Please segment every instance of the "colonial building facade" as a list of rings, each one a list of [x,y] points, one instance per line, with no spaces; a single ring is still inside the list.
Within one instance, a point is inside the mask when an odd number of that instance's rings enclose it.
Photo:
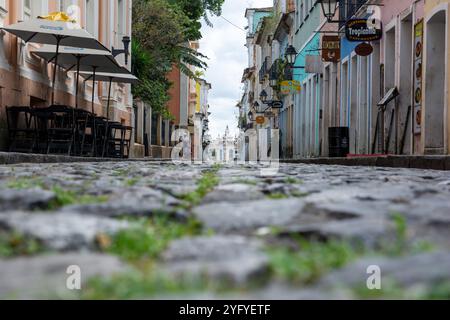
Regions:
[[[53,12],[58,11],[68,12],[84,28],[93,35],[107,48],[123,48],[122,40],[123,36],[131,36],[131,0],[0,0],[0,26],[5,26]],[[35,44],[27,44],[7,33],[1,31],[0,36],[0,147],[3,151],[6,147],[7,128],[5,106],[46,106],[50,104],[51,76],[51,66],[30,54],[30,49],[35,48]],[[133,101],[130,85],[122,84],[113,84],[112,91],[110,119],[129,125],[134,123]],[[73,73],[67,73],[60,70],[57,77],[55,103],[75,106],[75,83]],[[106,116],[106,108],[108,92],[106,83],[99,83],[98,89],[95,96],[95,113]],[[86,82],[83,91],[84,100],[80,103],[80,107],[88,108],[91,97],[92,83]],[[125,65],[124,55],[119,55],[117,59],[119,63]]]
[[[245,115],[252,107],[263,89],[271,97],[283,100],[283,109],[272,111],[276,114],[274,127],[280,128],[281,146],[281,157],[286,158],[325,157],[330,155],[329,131],[338,128],[348,131],[348,154],[357,156],[379,154],[420,155],[441,155],[450,153],[449,73],[449,1],[429,0],[340,0],[335,16],[330,21],[325,18],[320,3],[313,0],[300,0],[290,1],[274,0],[273,8],[247,9],[251,37],[247,41],[250,63],[244,74],[244,95],[239,106],[241,111],[240,126],[249,129],[257,124]],[[287,44],[292,45],[297,53],[293,72],[278,76],[279,81],[293,79],[301,85],[301,90],[290,95],[282,96],[270,89],[259,71],[266,61],[272,65],[264,66],[270,70],[279,58],[287,60],[283,53]],[[371,19],[376,22],[381,36],[375,41],[356,41],[346,36],[347,22],[356,19]],[[331,61],[322,59],[325,37],[337,39],[339,58]],[[280,8],[287,8],[282,30],[280,30]],[[369,48],[363,42],[368,43],[370,52],[362,53],[361,48]],[[260,21],[271,18],[275,23],[268,24]],[[262,41],[256,41],[261,34],[265,35]],[[254,22],[257,12],[258,22]],[[266,59],[268,51],[270,59]]]

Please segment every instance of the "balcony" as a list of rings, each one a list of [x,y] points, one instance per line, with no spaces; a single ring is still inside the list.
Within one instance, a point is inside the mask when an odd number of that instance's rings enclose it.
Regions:
[[[263,61],[262,66],[259,72],[259,80],[260,84],[263,84],[266,78],[266,74],[267,76],[269,73],[269,57],[267,57],[264,59],[264,63]]]
[[[348,0],[344,2],[340,2],[339,7],[339,20],[341,21],[339,27],[341,28],[345,26],[345,22],[355,16],[359,9],[369,1],[367,0]]]

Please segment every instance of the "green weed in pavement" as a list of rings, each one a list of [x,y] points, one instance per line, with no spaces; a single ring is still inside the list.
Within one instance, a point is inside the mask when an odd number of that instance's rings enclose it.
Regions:
[[[201,200],[219,184],[220,180],[217,173],[221,166],[213,166],[212,169],[205,171],[197,182],[197,186],[196,190],[183,196],[183,200],[187,202],[187,207],[191,207],[200,204]]]
[[[334,241],[324,242],[326,243],[311,241],[299,240],[299,250],[294,250],[287,248],[274,248],[269,250],[270,263],[271,269],[275,277],[297,283],[301,283],[308,284],[313,282],[329,271],[342,267],[354,260],[362,253],[350,245],[344,242]]]
[[[55,199],[51,201],[48,209],[53,210],[62,207],[70,205],[79,204],[79,205],[88,204],[102,203],[108,201],[108,196],[96,196],[80,194],[74,191],[64,189],[57,186],[52,188],[52,190],[55,194]]]
[[[37,240],[26,237],[20,233],[16,232],[0,232],[0,258],[10,258],[18,256],[28,256],[40,253],[44,251],[42,246]]]
[[[136,271],[109,278],[94,278],[88,281],[86,288],[83,290],[82,299],[91,300],[118,300],[149,298],[156,295],[160,296],[183,293],[190,293],[210,291],[222,291],[228,286],[224,283],[214,283],[205,278],[200,276],[180,277],[175,277],[160,273],[152,272],[144,273]]]
[[[162,251],[166,249],[170,242],[176,239],[188,236],[194,236],[201,233],[202,227],[198,221],[191,219],[184,223],[172,220],[166,217],[157,217],[150,219],[143,219],[137,222],[133,222],[134,226],[129,229],[121,231],[111,238],[111,243],[104,246],[106,251],[119,256],[124,259],[133,261],[145,259],[154,259],[158,258]]]

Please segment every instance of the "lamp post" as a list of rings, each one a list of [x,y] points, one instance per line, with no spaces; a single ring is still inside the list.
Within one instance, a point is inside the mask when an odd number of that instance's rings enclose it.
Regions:
[[[285,54],[285,58],[287,62],[289,67],[292,69],[303,69],[306,67],[302,66],[294,66],[298,54],[294,46],[291,45],[286,49]]]
[[[267,92],[264,90],[262,90],[260,94],[260,100],[265,104],[266,104],[268,96]]]
[[[317,0],[316,3],[321,5],[323,13],[329,23],[334,23],[333,18],[335,15],[339,4],[338,0]],[[341,21],[337,21],[335,22],[339,22]]]
[[[115,57],[119,55],[120,54],[125,54],[125,64],[128,65],[128,60],[130,53],[129,48],[131,40],[129,36],[125,36],[122,38],[122,42],[124,46],[124,49],[114,49],[116,48],[112,47],[112,55]]]

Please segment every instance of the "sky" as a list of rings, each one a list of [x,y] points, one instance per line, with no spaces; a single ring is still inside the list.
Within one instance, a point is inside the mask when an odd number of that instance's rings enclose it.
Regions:
[[[205,73],[205,78],[212,86],[209,96],[210,112],[212,113],[210,117],[210,133],[212,138],[216,138],[218,134],[223,135],[228,124],[231,134],[238,133],[237,125],[238,109],[235,105],[239,102],[242,95],[242,87],[241,80],[243,72],[248,63],[247,52],[245,45],[246,41],[246,31],[244,30],[247,24],[245,17],[245,9],[251,7],[267,7],[272,5],[273,0],[225,0],[222,17],[214,17],[210,19],[214,26],[212,28],[203,23],[202,33],[203,37],[200,41],[200,52],[208,56],[207,62],[209,67]],[[225,19],[229,20],[231,23],[227,22]]]

